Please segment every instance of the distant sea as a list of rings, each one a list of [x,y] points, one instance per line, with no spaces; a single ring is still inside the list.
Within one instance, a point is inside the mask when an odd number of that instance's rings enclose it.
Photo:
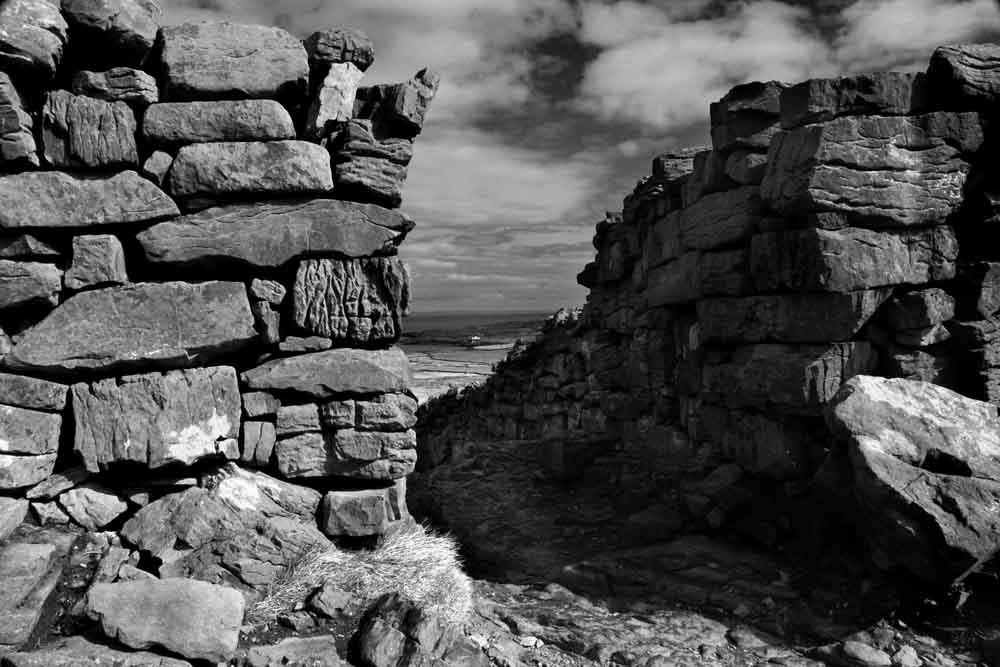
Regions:
[[[403,319],[403,333],[400,344],[409,357],[414,373],[414,392],[422,402],[453,387],[460,387],[483,381],[491,374],[495,364],[504,358],[518,339],[529,341],[535,337],[552,312],[435,312],[415,313]]]

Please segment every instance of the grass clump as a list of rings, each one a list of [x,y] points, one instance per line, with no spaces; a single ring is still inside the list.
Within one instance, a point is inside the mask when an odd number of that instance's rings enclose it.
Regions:
[[[399,593],[426,611],[440,616],[449,622],[461,624],[467,621],[473,605],[472,581],[463,571],[457,543],[449,536],[436,534],[417,522],[409,522],[383,535],[373,549],[356,551],[340,549],[333,545],[308,551],[292,564],[270,588],[268,595],[251,607],[250,620],[255,623],[267,622],[304,601],[317,589],[328,584],[350,593],[366,607],[385,593]]]

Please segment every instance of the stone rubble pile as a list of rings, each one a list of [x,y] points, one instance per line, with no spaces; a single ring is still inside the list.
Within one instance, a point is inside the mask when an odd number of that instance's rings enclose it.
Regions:
[[[372,42],[349,27],[322,30],[302,41],[280,28],[219,22],[161,25],[162,12],[154,0],[7,0],[0,5],[0,361],[0,542],[26,523],[116,531],[152,576],[180,576],[233,587],[252,603],[304,549],[331,544],[330,538],[376,536],[408,518],[404,484],[416,461],[415,411],[406,356],[396,345],[409,301],[408,272],[396,253],[415,223],[398,209],[409,161],[440,78],[426,68],[404,83],[362,86],[362,75],[374,60]],[[93,591],[89,603],[104,625],[133,622],[131,608],[196,601],[200,591],[167,587],[178,600],[161,596],[152,582]],[[207,639],[196,651],[170,645],[151,628],[119,628],[116,636],[137,649],[155,645],[197,659],[223,660],[234,628],[200,625]],[[0,638],[0,649],[16,648],[28,634]],[[227,617],[242,616],[243,598],[229,601]]]
[[[877,73],[799,83],[758,82],[737,86],[710,108],[712,146],[662,154],[617,213],[596,225],[596,258],[577,278],[590,292],[582,312],[559,315],[537,341],[509,357],[485,385],[422,406],[418,434],[422,466],[433,467],[461,461],[465,442],[496,440],[542,441],[589,479],[606,478],[619,512],[634,516],[671,499],[665,480],[685,471],[705,478],[684,488],[682,500],[693,521],[716,528],[727,526],[770,544],[789,527],[796,501],[832,449],[848,446],[850,438],[833,439],[823,417],[826,406],[846,380],[862,374],[929,382],[1000,405],[1000,256],[996,222],[1000,213],[995,128],[1000,106],[1000,45],[962,45],[939,47],[925,73]],[[913,555],[911,569],[922,577],[950,551],[942,575],[955,576],[995,545],[969,546],[982,522],[973,516],[955,538],[948,520],[936,516],[940,530],[917,531],[927,559]],[[872,466],[871,475],[855,474],[853,493],[870,510],[886,503],[886,476],[874,470],[871,455],[850,456],[855,467]],[[988,513],[999,481],[991,469],[972,476],[991,480],[951,495],[968,515]],[[952,470],[895,453],[915,476]],[[944,401],[958,415],[954,393],[935,396],[914,388],[912,401]],[[995,433],[995,408],[977,422],[983,432]],[[903,544],[883,532],[879,550],[890,553]],[[748,507],[769,493],[773,503],[763,515]],[[939,447],[961,460],[971,452],[942,443]],[[948,484],[939,480],[927,488],[924,500]],[[950,544],[927,547],[944,533]]]

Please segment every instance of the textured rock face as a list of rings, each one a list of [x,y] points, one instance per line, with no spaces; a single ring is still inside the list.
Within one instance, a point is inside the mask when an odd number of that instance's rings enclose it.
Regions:
[[[42,113],[42,137],[43,153],[47,162],[54,167],[66,169],[104,169],[133,167],[138,165],[138,156],[135,142],[136,124],[132,110],[124,102],[105,102],[90,97],[78,96],[66,91],[56,91],[50,94]]]
[[[902,227],[940,223],[960,206],[969,167],[965,159],[980,147],[983,137],[978,114],[949,114],[933,113],[914,117],[843,117],[825,124],[810,125],[776,135],[769,150],[768,165],[761,187],[761,194],[765,202],[784,215],[834,214],[860,226],[883,227]]]
[[[60,11],[59,3],[42,0],[9,0],[0,7],[0,67],[6,72],[15,72],[30,80],[33,76],[40,85],[52,79],[61,59],[67,38],[68,26]]]
[[[158,101],[158,90],[155,78],[143,71],[128,67],[115,67],[105,71],[98,72],[83,70],[74,76],[71,87],[74,94],[111,102],[119,101],[124,102],[136,108],[143,108]]]
[[[704,250],[749,239],[755,229],[760,216],[760,200],[758,188],[750,186],[723,193],[707,195],[682,212],[680,220],[680,233],[683,244],[688,248]]]
[[[932,56],[927,75],[941,91],[941,104],[947,108],[962,108],[973,107],[988,108],[995,105],[1000,91],[1000,48],[995,44],[960,44],[938,47]]]
[[[0,404],[50,412],[61,412],[65,406],[68,389],[66,385],[30,377],[5,373],[0,373]]]
[[[306,117],[305,135],[317,140],[328,136],[336,125],[350,120],[353,113],[358,86],[364,73],[351,62],[330,64],[328,72],[313,92],[313,98]]]
[[[172,103],[155,104],[147,109],[143,119],[143,136],[146,141],[156,146],[174,146],[195,143],[247,141],[265,141],[294,139],[296,135],[292,120],[287,110],[275,100],[233,100],[227,101]]]
[[[337,431],[332,434],[308,433],[277,441],[275,448],[275,457],[278,469],[284,477],[292,479],[299,478],[322,477],[333,475],[362,480],[395,480],[406,476],[414,470],[416,459],[416,437],[412,431],[398,433],[376,432],[362,432],[347,428]]]
[[[947,584],[976,561],[994,555],[1000,547],[997,515],[988,509],[1000,500],[1000,423],[995,406],[969,399],[942,387],[922,382],[861,376],[849,381],[829,406],[827,420],[847,458],[851,476],[851,491],[866,519],[860,527],[883,563],[901,566],[927,581]]]
[[[710,106],[713,147],[717,150],[724,150],[735,147],[766,148],[776,130],[779,114],[781,94],[786,85],[775,81],[768,82],[754,82],[736,86],[719,101]]]
[[[194,99],[297,98],[305,93],[309,69],[305,51],[300,42],[281,28],[218,23],[190,23],[163,28],[164,101],[184,101]]]
[[[36,143],[32,131],[33,125],[32,118],[24,107],[19,94],[9,76],[5,72],[0,72],[0,168],[30,168],[39,166]]]
[[[344,27],[338,27],[315,32],[304,41],[312,76],[319,80],[324,78],[331,64],[340,63],[352,63],[364,73],[374,61],[374,48],[371,39],[360,30]]]
[[[185,367],[205,362],[218,355],[235,350],[251,342],[256,336],[244,286],[240,283],[213,282],[197,284],[173,283],[148,283],[83,292],[64,302],[40,323],[28,331],[4,361],[9,367],[31,369],[50,374],[93,372],[109,373],[152,366],[165,367]]]
[[[123,582],[114,584],[97,584],[90,589],[86,602],[87,613],[98,619],[105,634],[133,648],[142,649],[154,647],[162,648],[190,659],[219,662],[228,660],[236,650],[245,604],[242,596],[235,590],[203,582],[177,579]]]
[[[9,654],[6,658],[12,667],[97,667],[110,661],[117,667],[190,667],[190,663],[185,660],[163,656],[156,653],[130,650],[124,651],[113,648],[101,643],[95,643],[81,637],[71,637],[60,641],[53,645],[48,645],[42,650]]]
[[[333,151],[335,184],[339,192],[356,195],[360,198],[371,200],[392,208],[399,206],[402,198],[401,191],[407,176],[407,166],[412,158],[413,144],[409,139],[389,138],[379,140],[375,138],[371,120],[352,119],[344,128],[338,138],[337,146]]]
[[[212,268],[229,264],[243,267],[266,268],[279,267],[296,258],[324,254],[358,257],[393,253],[414,225],[408,218],[375,205],[324,199],[305,201],[277,201],[214,208],[154,226],[137,236],[149,261],[155,264]]]
[[[153,0],[62,0],[62,10],[71,30],[73,54],[92,63],[137,66],[142,65],[155,42],[162,13],[160,6]]]
[[[58,451],[60,431],[63,419],[58,415],[6,405],[0,405],[0,454],[11,454],[34,455],[53,454]]]
[[[104,225],[159,221],[179,215],[176,204],[156,186],[132,171],[122,171],[109,176],[82,176],[59,172],[24,173],[0,177],[0,198],[6,203],[0,211],[0,228],[12,229],[33,228],[74,228]]]
[[[103,380],[90,384],[77,384],[72,387],[73,414],[75,423],[74,449],[89,471],[98,472],[120,462],[138,462],[153,470],[173,463],[190,464],[205,457],[237,458],[239,453],[236,439],[239,435],[241,403],[235,370],[229,367],[212,367],[123,377],[119,381]]]
[[[331,537],[347,536],[359,537],[383,534],[394,523],[409,517],[405,503],[405,481],[401,480],[393,486],[382,489],[372,489],[357,491],[339,491],[327,493],[323,499],[320,518],[320,526],[324,533]]]
[[[114,235],[87,235],[74,237],[72,264],[64,276],[65,288],[76,290],[107,284],[124,284],[128,282],[124,251],[119,240]]]
[[[24,520],[27,514],[29,508],[29,504],[27,500],[14,498],[0,497],[0,541],[5,540]]]
[[[62,273],[55,265],[35,262],[19,262],[8,260],[0,260],[0,309],[36,304],[43,304],[55,305],[61,286]]]
[[[812,79],[783,90],[780,98],[781,128],[790,129],[806,124],[827,121],[840,116],[853,115],[903,116],[919,113],[928,107],[926,80],[923,73],[880,72],[833,79]]]
[[[417,401],[406,394],[385,394],[369,401],[356,401],[357,419],[356,423],[358,430],[384,431],[388,432],[399,431],[405,431],[414,427],[417,421],[416,415]]]
[[[128,508],[128,504],[116,494],[108,489],[95,484],[86,484],[67,491],[59,497],[59,504],[76,523],[88,530],[94,531],[102,529],[126,512]]]
[[[426,113],[437,91],[441,77],[433,70],[423,69],[407,81],[399,84],[375,86],[357,91],[360,110],[356,109],[355,116],[364,119],[372,119],[378,137],[394,137],[411,139],[419,134],[422,128]]]
[[[223,197],[307,194],[328,192],[334,189],[328,153],[321,146],[301,141],[272,141],[268,142],[227,142],[194,144],[183,147],[177,154],[168,176],[170,193],[176,197],[187,198],[198,196]]]
[[[409,296],[409,281],[404,265],[395,257],[353,260],[306,260],[300,263],[295,282],[293,308],[295,324],[309,333],[340,341],[365,344],[393,343],[400,335],[400,319],[407,311]]]
[[[249,388],[257,390],[294,392],[322,399],[349,393],[364,394],[401,392],[406,390],[412,381],[412,374],[405,354],[397,347],[381,350],[337,349],[269,361],[243,373],[242,380]]]
[[[0,454],[0,490],[7,491],[21,489],[32,486],[43,481],[53,473],[56,461],[56,454],[47,454],[35,456],[28,456]]]

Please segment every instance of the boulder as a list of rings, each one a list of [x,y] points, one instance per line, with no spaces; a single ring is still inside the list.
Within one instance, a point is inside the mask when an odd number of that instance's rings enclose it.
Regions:
[[[295,139],[296,133],[290,114],[281,104],[273,100],[248,100],[216,101],[154,104],[147,109],[143,119],[143,136],[146,142],[155,146],[176,147],[193,143],[250,141],[270,141]]]
[[[754,236],[751,242],[750,271],[757,289],[762,292],[779,291],[821,291],[846,292],[890,285],[917,284],[950,279],[955,277],[958,243],[953,230],[945,225],[932,228],[881,232],[851,228],[840,231],[816,229],[801,229],[762,233]]]
[[[337,63],[352,63],[364,73],[374,62],[374,48],[371,39],[362,31],[347,27],[336,27],[314,32],[303,42],[308,58],[311,80],[315,82],[320,81],[325,77],[330,66]]]
[[[116,285],[128,283],[124,250],[118,238],[112,235],[82,235],[73,238],[73,251],[72,262],[63,279],[66,289],[77,290],[104,285]]]
[[[385,481],[399,479],[413,472],[416,460],[416,438],[413,430],[400,433],[364,432],[347,429],[341,429],[332,434],[308,433],[277,441],[274,454],[279,472],[286,478],[324,477],[332,475],[363,480],[381,480]]]
[[[0,234],[0,259],[11,259],[45,261],[54,261],[58,263],[62,256],[60,251],[45,241],[31,234]]]
[[[406,216],[372,204],[360,204],[329,199],[242,204],[210,209],[151,227],[137,236],[148,261],[154,264],[182,267],[195,267],[214,271],[225,266],[248,268],[276,268],[300,257],[335,255],[354,258],[394,253],[414,225]]]
[[[962,110],[969,109],[989,109],[995,107],[1000,96],[1000,46],[994,43],[982,44],[958,44],[938,47],[932,55],[928,70],[928,74],[935,104],[942,108]]]
[[[19,527],[26,517],[29,506],[29,501],[25,499],[0,496],[0,542],[3,542],[15,529]]]
[[[61,415],[5,405],[0,405],[0,454],[19,454],[32,455],[53,454],[58,451],[62,422]]]
[[[53,644],[47,644],[44,649],[6,654],[5,659],[8,667],[100,667],[104,665],[112,664],[116,667],[191,667],[191,663],[180,659],[168,657],[145,651],[124,651],[100,643],[96,643],[79,636],[61,639]]]
[[[416,412],[418,404],[415,398],[405,394],[383,394],[371,400],[359,400],[355,402],[357,418],[356,426],[359,431],[382,431],[391,432],[406,431],[413,428],[417,423]],[[327,414],[332,411],[328,409]]]
[[[746,186],[725,192],[706,195],[680,213],[680,234],[683,245],[690,249],[705,250],[727,245],[746,243],[754,232],[761,217],[761,203],[758,187]]]
[[[917,116],[847,116],[778,133],[771,144],[766,172],[761,185],[761,195],[765,203],[783,215],[791,217],[830,217],[857,226],[877,228],[922,226],[940,224],[961,205],[969,166],[967,161],[983,142],[982,122],[976,113],[952,114],[938,112]]]
[[[180,579],[142,580],[110,584],[103,583],[92,586],[86,597],[86,612],[99,621],[104,634],[134,649],[161,648],[189,659],[226,662],[236,650],[245,607],[243,597],[233,589],[200,581]]]
[[[248,464],[253,464],[260,467],[265,467],[269,464],[276,440],[276,428],[273,422],[265,421],[247,420],[243,422],[241,440],[241,461]]]
[[[890,287],[855,292],[764,295],[739,298],[716,298],[704,299],[696,303],[701,340],[706,343],[728,344],[754,342],[814,342],[847,341],[855,335],[889,296]]]
[[[72,387],[73,416],[75,424],[74,449],[89,471],[98,472],[120,462],[131,461],[152,469],[178,463],[189,465],[202,458],[221,456],[238,459],[237,439],[239,435],[241,402],[235,369],[221,366],[128,376],[115,380],[102,380],[91,384],[79,383]]]
[[[0,372],[0,404],[50,412],[62,412],[66,404],[67,393],[69,389],[66,385],[31,377]]]
[[[54,453],[35,456],[0,454],[0,490],[4,491],[21,489],[33,486],[44,480],[51,475],[54,470],[57,455]]]
[[[319,194],[331,191],[333,186],[329,155],[324,148],[308,142],[287,140],[289,141],[203,143],[184,146],[178,153],[168,175],[169,191],[177,198],[207,197],[221,199],[250,196]]]
[[[0,260],[0,309],[36,305],[53,306],[57,303],[62,284],[62,273],[54,264]]]
[[[841,116],[902,116],[918,114],[926,110],[928,106],[926,79],[923,73],[881,72],[869,74],[860,74],[846,77],[822,79],[811,79],[785,89],[781,94],[781,128],[792,129],[802,125],[828,121]]]
[[[68,26],[60,10],[60,3],[49,0],[8,0],[0,5],[0,69],[43,90],[54,76],[62,57],[67,38]]]
[[[312,101],[307,112],[304,133],[307,138],[318,141],[328,136],[341,124],[350,120],[353,114],[358,86],[364,73],[351,62],[330,64],[326,77],[312,90]]]
[[[713,147],[717,152],[737,147],[766,148],[778,126],[780,106],[780,99],[787,85],[776,81],[752,82],[739,85],[730,90],[722,99],[710,105],[711,132]]]
[[[319,524],[322,531],[330,537],[364,537],[384,534],[395,522],[410,518],[405,503],[405,480],[401,479],[389,488],[349,491],[331,491],[324,496],[320,512]]]
[[[272,360],[243,373],[240,378],[250,389],[274,392],[289,392],[307,395],[319,399],[327,399],[342,394],[367,394],[401,392],[406,390],[412,381],[412,373],[405,354],[398,346],[382,350],[336,349]]]
[[[106,102],[91,97],[79,96],[63,90],[51,92],[41,114],[42,150],[46,161],[55,168],[70,170],[92,169],[111,170],[138,166],[138,156],[135,139],[136,121],[131,108],[123,102]]]
[[[306,53],[301,43],[290,34],[281,28],[218,22],[199,22],[164,27],[162,31],[163,99],[167,101],[274,98],[298,101],[305,94],[309,70]]]
[[[107,66],[141,66],[146,60],[155,43],[163,10],[155,0],[62,0],[62,10],[70,29],[71,41],[71,54],[76,62],[82,60],[92,65]]]
[[[293,313],[296,326],[310,334],[326,337],[338,342],[369,345],[391,343],[398,339],[401,332],[400,319],[407,312],[409,297],[409,276],[402,262],[396,257],[341,260],[328,259],[304,260],[299,264],[294,287]]]
[[[141,109],[158,102],[158,90],[155,78],[144,71],[128,67],[115,67],[106,71],[99,72],[84,70],[77,73],[72,80],[71,89],[75,95],[85,96],[109,102],[123,102],[137,109]]]
[[[5,72],[0,72],[0,169],[5,171],[37,168],[40,164],[36,144],[33,134],[33,123],[32,118],[24,106],[17,90],[10,78]]]
[[[56,171],[14,174],[0,177],[0,200],[4,201],[4,207],[0,211],[0,229],[55,228],[78,228],[102,225],[155,222],[177,216],[179,212],[174,201],[156,186],[133,171],[126,171],[104,176],[85,176]]]
[[[245,347],[257,338],[243,283],[219,282],[198,283],[168,282],[164,283],[143,283],[82,292],[68,299],[37,325],[26,331],[14,350],[2,360],[8,368],[31,370],[46,374],[69,374],[90,373],[106,375],[132,369],[181,368],[204,364],[216,357]]]
[[[856,524],[881,564],[901,567],[930,583],[945,586],[975,563],[991,559],[1000,549],[1000,519],[990,508],[1000,502],[1000,420],[994,405],[970,399],[937,385],[898,379],[858,376],[848,382],[827,407],[827,420],[850,474],[850,488],[859,518]]]
[[[63,510],[78,524],[84,528],[91,531],[101,530],[121,516],[128,510],[128,504],[113,491],[99,485],[87,483],[81,486],[76,487],[60,495],[58,501]]]

